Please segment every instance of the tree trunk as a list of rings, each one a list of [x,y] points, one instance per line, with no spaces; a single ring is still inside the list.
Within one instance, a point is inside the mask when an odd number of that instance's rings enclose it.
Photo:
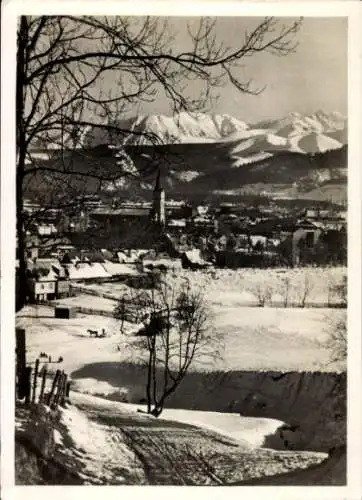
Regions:
[[[152,372],[152,350],[149,346],[149,359],[148,363],[147,380],[146,388],[147,408],[147,413],[151,413],[151,405],[152,401],[151,394]]]
[[[153,415],[157,417],[162,413],[166,399],[176,390],[179,385],[181,381],[181,379],[176,381],[175,381],[172,386],[165,390],[160,399],[155,406],[152,412]]]
[[[18,311],[27,303],[29,296],[29,286],[27,276],[26,244],[25,232],[23,225],[23,200],[22,179],[17,176],[16,203],[17,204],[16,209],[16,230],[18,246],[18,256],[19,264],[16,283],[16,311]]]
[[[154,335],[152,341],[153,356],[152,361],[152,401],[154,408],[157,408],[157,390],[156,369],[156,352],[157,354],[156,347],[156,335]]]
[[[26,48],[28,33],[28,27],[26,17],[22,15],[21,19],[18,39],[16,89],[16,114],[17,146],[16,185],[16,232],[18,247],[18,253],[19,265],[16,283],[16,311],[20,310],[26,303],[29,297],[28,288],[27,272],[26,249],[26,243],[23,216],[23,179],[25,167],[26,139],[24,127],[24,100],[25,62]]]

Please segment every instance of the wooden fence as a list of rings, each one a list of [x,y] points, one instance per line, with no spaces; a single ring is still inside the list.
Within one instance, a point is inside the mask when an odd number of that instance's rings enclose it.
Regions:
[[[55,373],[49,370],[49,365],[58,362],[49,360],[45,361],[37,358],[34,363],[26,364],[26,338],[24,329],[16,329],[16,399],[20,400],[24,400],[25,404],[33,404],[42,403],[54,409],[60,405],[63,405],[69,396],[70,388],[70,382],[67,375],[63,370],[57,369]]]
[[[34,370],[32,366],[25,367],[26,372],[25,376],[17,384],[17,397],[24,400],[25,404],[33,404],[42,403],[54,409],[60,405],[64,405],[65,401],[69,398],[70,386],[70,382],[67,375],[63,370],[57,369],[56,372],[49,372],[45,363],[40,370],[40,361],[38,358],[34,364]]]

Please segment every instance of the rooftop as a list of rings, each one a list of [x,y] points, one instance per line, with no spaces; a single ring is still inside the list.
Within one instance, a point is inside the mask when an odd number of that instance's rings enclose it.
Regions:
[[[91,212],[92,215],[107,216],[144,216],[149,214],[149,207],[138,207],[134,208],[129,208],[107,209],[96,209]]]

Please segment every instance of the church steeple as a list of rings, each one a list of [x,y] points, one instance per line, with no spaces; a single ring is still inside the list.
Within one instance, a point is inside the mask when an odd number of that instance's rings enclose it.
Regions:
[[[161,170],[159,167],[157,174],[155,185],[153,193],[153,202],[151,216],[152,221],[157,224],[163,226],[165,223],[165,192],[162,186],[161,179]]]

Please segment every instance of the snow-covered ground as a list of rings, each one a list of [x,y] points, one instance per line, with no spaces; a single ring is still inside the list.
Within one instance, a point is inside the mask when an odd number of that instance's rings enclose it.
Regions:
[[[213,306],[213,314],[214,329],[223,335],[225,340],[224,363],[227,368],[233,370],[269,370],[296,371],[333,370],[337,367],[329,362],[330,354],[326,344],[327,337],[338,318],[346,319],[346,311],[338,309],[310,308],[281,308],[229,307]]]
[[[275,419],[244,417],[234,413],[226,413],[166,408],[162,413],[161,420],[186,424],[214,432],[236,441],[249,448],[255,448],[263,446],[266,437],[275,433],[285,422]],[[110,401],[97,397],[80,393],[73,393],[72,400],[73,404],[89,408],[103,408],[116,414],[131,415],[135,422],[142,421],[155,418],[145,414],[146,407],[143,405],[137,405],[126,403]],[[67,421],[77,435],[76,439],[80,444],[87,439],[93,441],[93,437],[89,438],[83,424],[78,426],[75,419],[78,415],[70,421],[72,411],[70,408],[67,410],[62,410],[64,419],[67,415]]]
[[[75,405],[61,411],[61,423],[66,427],[67,431],[75,446],[71,447],[63,446],[62,440],[58,438],[58,444],[63,454],[72,456],[76,450],[76,456],[83,466],[80,475],[86,481],[90,479],[93,483],[98,481],[102,484],[108,484],[116,482],[120,484],[125,483],[125,478],[121,471],[132,470],[132,474],[137,477],[142,485],[143,473],[142,466],[139,464],[135,455],[117,433],[118,429],[113,429],[111,426],[95,422],[88,418],[86,412],[79,410]]]
[[[263,446],[266,436],[273,434],[285,423],[277,419],[244,417],[236,413],[224,413],[192,410],[176,409],[171,409],[165,408],[162,414],[162,419],[170,420],[195,426],[216,432],[220,434],[240,442],[254,448]]]
[[[213,306],[213,322],[215,330],[224,336],[224,345],[221,359],[205,369],[244,370],[335,370],[334,364],[328,364],[329,353],[325,346],[320,344],[326,339],[331,318],[345,317],[346,311],[331,309],[279,309],[275,308],[233,307],[228,308]],[[69,374],[87,365],[98,363],[116,363],[133,359],[138,355],[128,350],[126,341],[121,339],[119,322],[113,318],[100,316],[79,314],[75,319],[55,319],[53,308],[46,306],[27,307],[17,315],[17,326],[25,328],[27,332],[27,351],[28,361],[34,362],[41,352],[45,352],[55,360],[60,356],[64,359],[60,366]],[[107,388],[98,386],[96,390],[97,381],[92,382],[90,376],[88,381],[79,381],[83,388],[98,394],[105,392]],[[104,338],[90,337],[86,330],[91,329],[101,331],[103,327],[108,335]],[[138,329],[136,325],[126,324],[129,333]],[[195,369],[204,370],[205,366],[201,362],[194,365]]]
[[[103,360],[116,362],[121,358],[117,350],[119,326],[118,321],[110,317],[77,314],[77,317],[70,320],[54,318],[54,309],[47,306],[26,306],[17,316],[16,322],[18,327],[26,328],[27,338],[27,362],[34,362],[42,351],[51,356],[52,360],[56,360],[61,356],[64,361],[58,366],[70,374],[86,364]],[[90,337],[86,330],[90,329],[101,331],[103,327],[108,335],[104,338]],[[134,324],[129,326],[134,329]]]
[[[210,302],[222,305],[256,305],[258,301],[258,293],[270,292],[271,296],[265,305],[280,305],[288,295],[288,302],[300,305],[305,289],[307,290],[305,302],[306,306],[320,305],[337,302],[341,300],[332,290],[334,285],[341,284],[346,273],[346,268],[342,267],[334,268],[307,268],[285,269],[244,269],[236,270],[218,269],[206,272],[197,271],[197,272],[184,271],[177,276],[172,277],[175,282],[188,278],[193,286],[201,286]],[[288,282],[288,294],[286,292],[286,282]]]
[[[61,427],[56,433],[57,454],[65,460],[76,460],[79,465],[80,474],[86,484],[218,484],[276,474],[308,467],[319,463],[327,457],[326,453],[278,451],[260,448],[266,436],[275,433],[282,423],[276,420],[247,418],[236,415],[180,410],[168,410],[158,419],[137,411],[138,406],[107,401],[103,399],[75,393],[72,398],[73,405],[61,411]]]

